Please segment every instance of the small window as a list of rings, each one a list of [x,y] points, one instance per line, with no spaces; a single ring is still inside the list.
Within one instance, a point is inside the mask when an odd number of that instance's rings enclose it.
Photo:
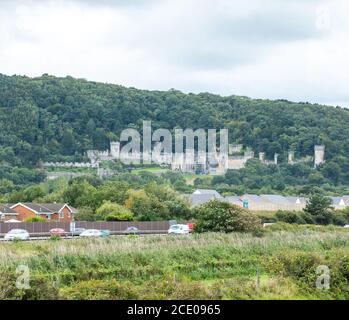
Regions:
[[[64,213],[62,212],[59,213],[59,218],[62,219],[64,218]]]

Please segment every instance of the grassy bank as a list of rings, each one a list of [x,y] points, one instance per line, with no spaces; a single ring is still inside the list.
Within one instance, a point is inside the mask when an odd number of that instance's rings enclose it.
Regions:
[[[348,281],[349,277],[349,232],[343,228],[327,227],[305,227],[281,225],[275,225],[259,238],[248,234],[209,234],[178,237],[159,236],[141,237],[121,237],[105,239],[88,239],[61,241],[47,241],[31,243],[4,243],[0,245],[0,298],[38,299],[42,298],[77,299],[177,299],[315,299],[319,298],[340,299],[349,299]],[[316,269],[319,265],[327,265],[331,270],[330,290],[317,290],[314,284],[317,278]],[[19,264],[28,265],[30,272],[30,290],[19,290],[15,287],[16,275],[15,270]],[[257,271],[260,277],[257,282]]]

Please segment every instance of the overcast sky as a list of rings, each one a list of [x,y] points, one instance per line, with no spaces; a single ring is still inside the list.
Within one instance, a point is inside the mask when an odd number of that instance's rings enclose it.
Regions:
[[[0,73],[36,76],[47,73],[59,76],[69,75],[90,80],[113,83],[145,89],[167,90],[173,88],[186,92],[210,92],[225,95],[243,95],[255,98],[282,98],[294,101],[307,101],[349,107],[349,6],[349,0],[189,0],[95,0],[30,1],[24,0],[0,1]]]

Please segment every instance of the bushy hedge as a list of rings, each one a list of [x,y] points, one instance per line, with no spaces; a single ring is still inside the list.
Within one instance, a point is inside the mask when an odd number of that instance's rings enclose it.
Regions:
[[[23,221],[25,222],[43,222],[48,221],[44,218],[40,217],[30,217],[32,218],[28,218]]]
[[[196,221],[193,229],[197,232],[223,232],[227,233],[232,232],[258,232],[261,228],[261,221],[254,215],[242,208],[222,201],[213,200],[194,209],[194,214]]]
[[[293,224],[319,224],[319,216],[314,217],[310,213],[306,212],[286,211],[278,210],[272,218],[262,218],[263,222],[283,222]],[[344,211],[336,211],[332,211],[328,213],[329,216],[325,218],[329,223],[334,225],[343,226],[349,223],[349,218]]]

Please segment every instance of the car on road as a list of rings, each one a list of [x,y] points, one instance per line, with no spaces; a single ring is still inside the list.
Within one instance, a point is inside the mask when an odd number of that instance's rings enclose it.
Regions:
[[[54,228],[49,231],[49,232],[51,236],[62,237],[67,236],[68,233],[63,229],[61,228]]]
[[[28,240],[30,237],[29,232],[23,229],[13,229],[9,231],[4,237],[5,240]]]
[[[96,229],[88,229],[84,231],[78,236],[83,237],[101,237],[102,235],[101,231]]]
[[[108,230],[102,230],[92,229],[88,229],[84,231],[78,236],[83,237],[108,237],[110,235],[110,231]]]
[[[78,236],[87,229],[83,228],[76,228],[70,232],[72,236]]]
[[[193,232],[194,228],[194,223],[188,223],[188,227],[190,232]]]
[[[106,237],[110,236],[110,231],[108,230],[101,230],[101,235],[102,237]]]
[[[137,234],[139,231],[137,227],[131,226],[127,228],[126,229],[124,232],[126,234]]]
[[[189,234],[190,232],[189,226],[185,224],[177,224],[175,225],[171,225],[169,229],[168,230],[168,234]]]

